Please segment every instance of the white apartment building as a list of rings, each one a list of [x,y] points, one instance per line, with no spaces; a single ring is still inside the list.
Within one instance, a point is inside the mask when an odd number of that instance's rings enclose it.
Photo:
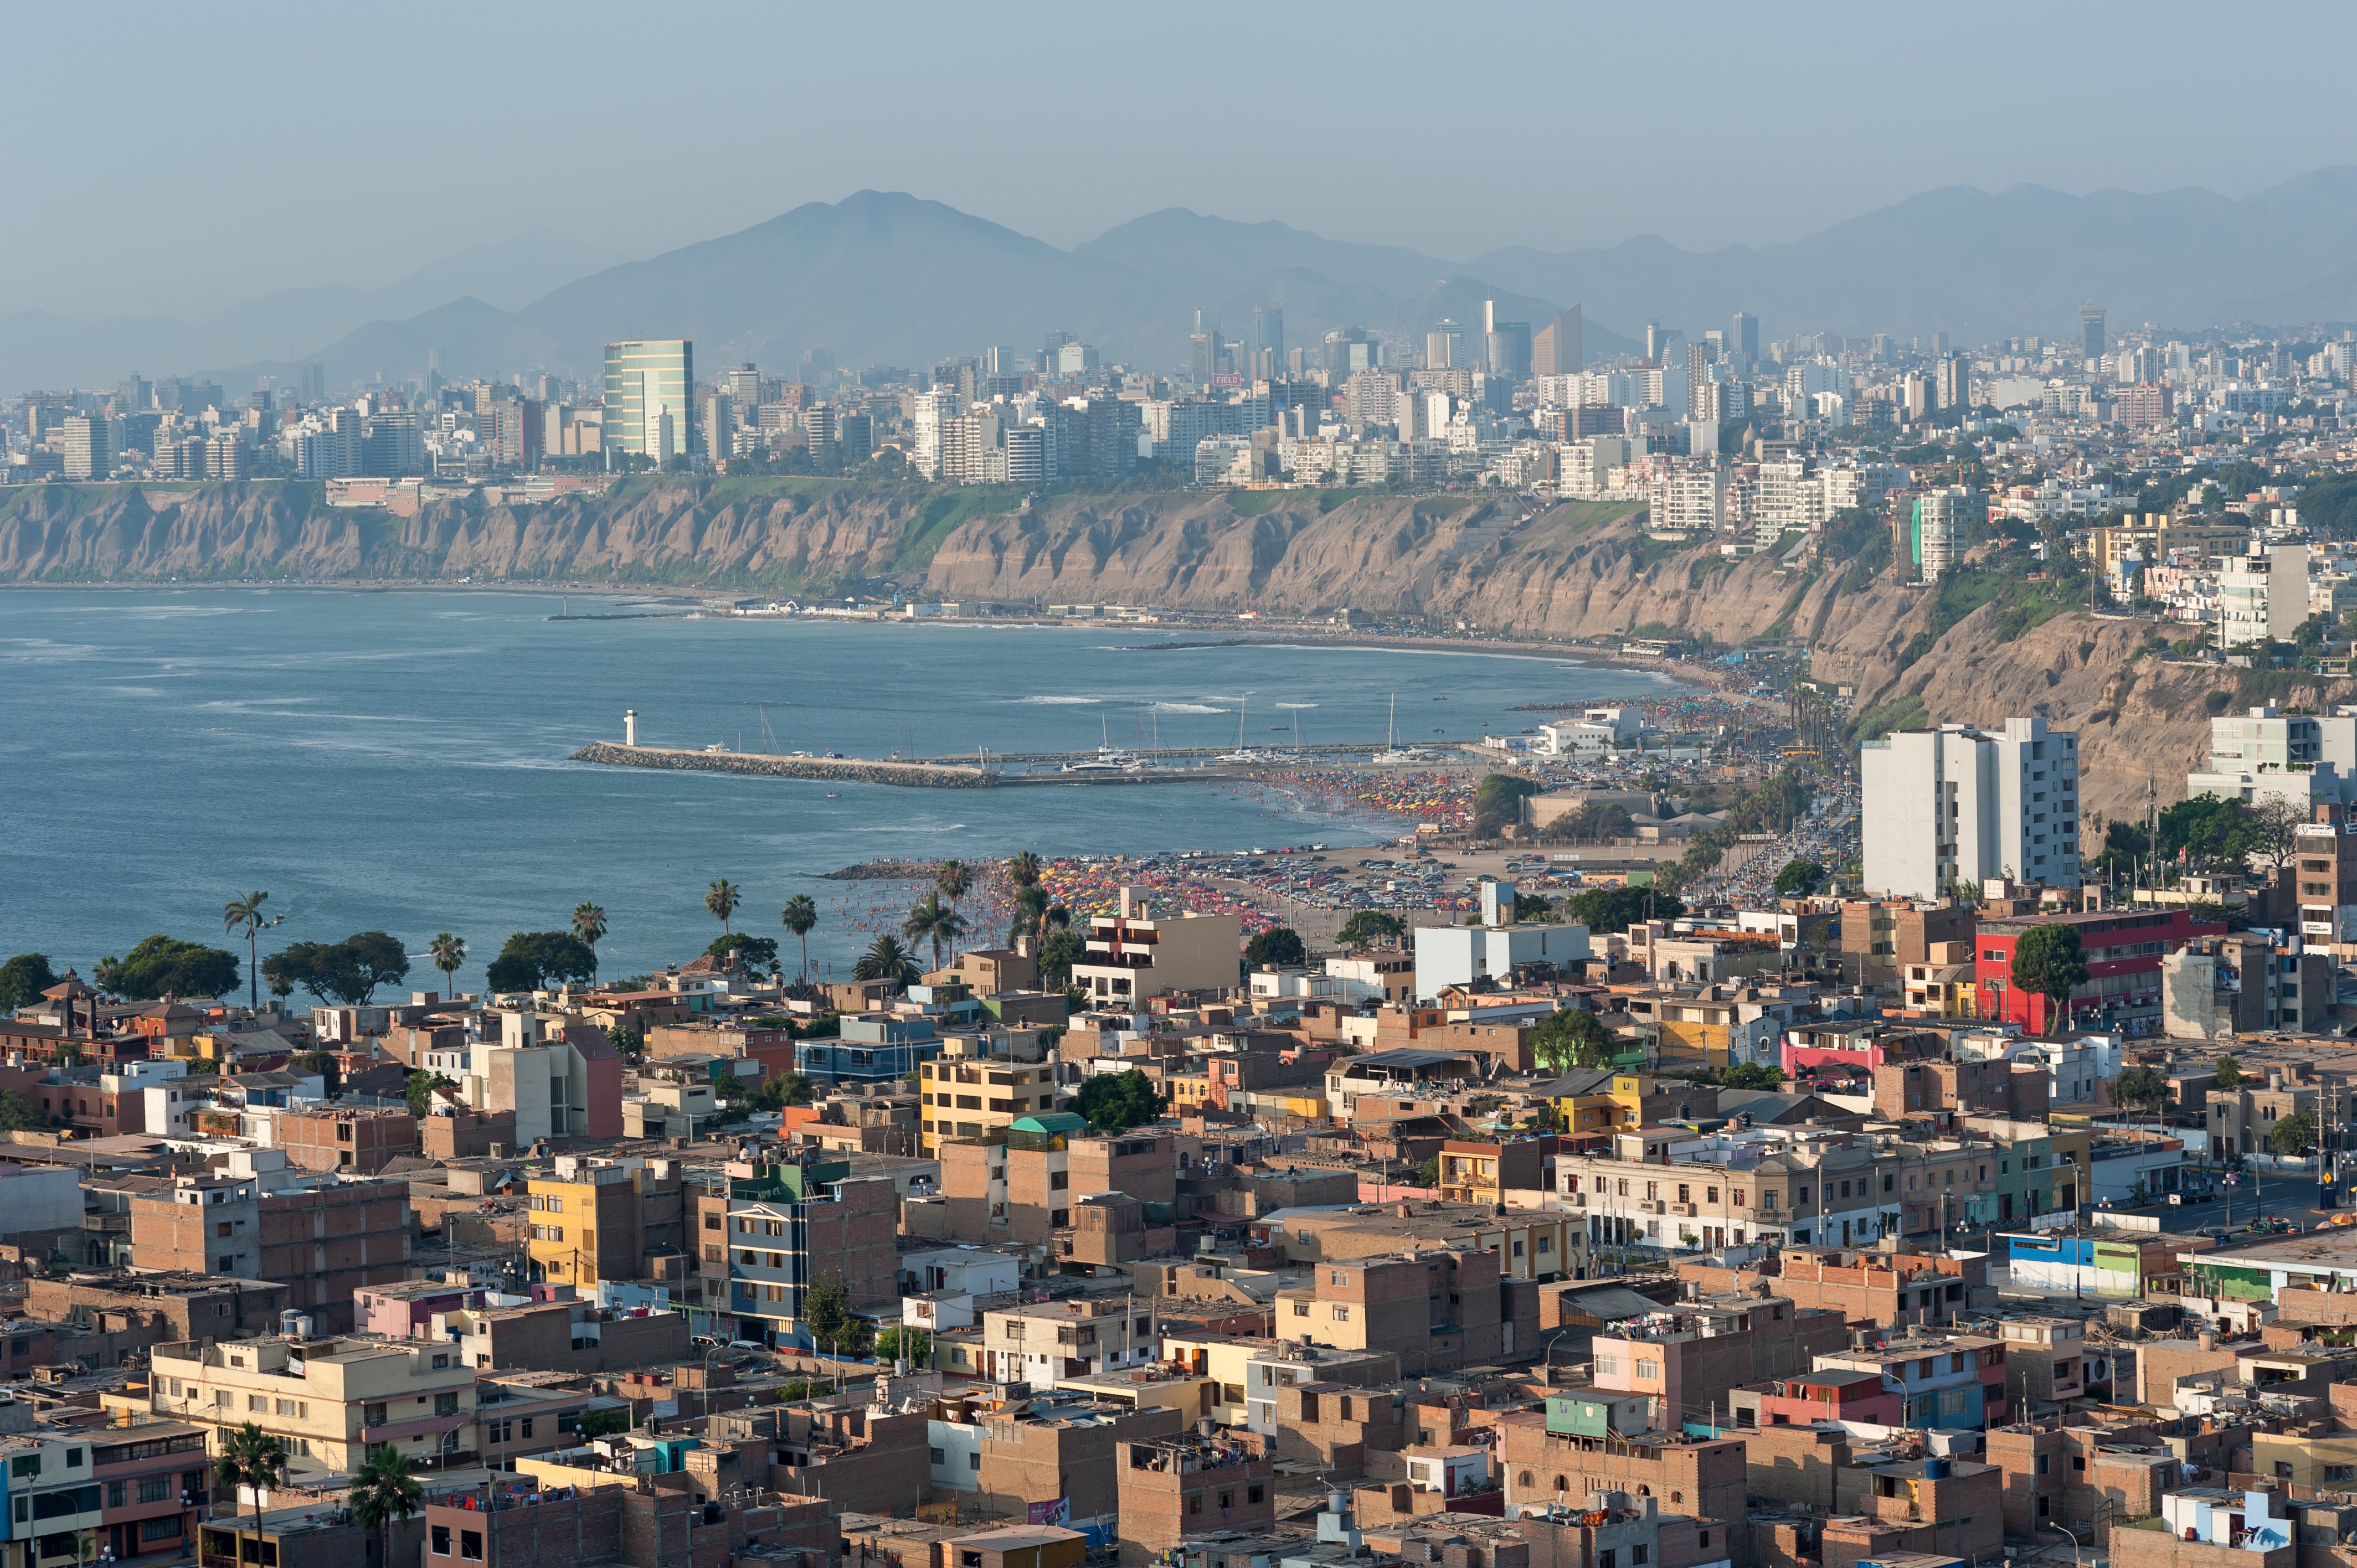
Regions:
[[[2000,875],[2063,888],[2080,886],[2076,733],[2050,731],[2043,717],[2013,717],[1998,734],[1959,725],[1898,733],[1861,746],[1863,867],[1866,889],[1903,898],[1940,898],[1953,881],[1974,883]]]
[[[1415,983],[1422,997],[1437,997],[1443,989],[1485,978],[1509,980],[1522,965],[1543,962],[1558,965],[1586,961],[1591,955],[1590,929],[1580,923],[1521,924],[1513,917],[1515,891],[1512,883],[1482,882],[1480,926],[1423,926],[1414,929]]]
[[[1957,486],[1928,490],[1912,502],[1911,553],[1918,580],[1932,584],[1954,566],[1969,539],[1971,527],[1983,516],[1984,504],[1978,494],[1966,487]]]
[[[1092,998],[1109,1002],[1127,1002],[1187,991],[1235,989],[1242,982],[1241,930],[1234,915],[1211,915],[1188,911],[1175,918],[1146,916],[1145,899],[1126,886],[1119,890],[1118,914],[1093,918],[1085,937],[1086,955],[1071,967],[1072,983]]]
[[[1655,470],[1648,498],[1650,508],[1649,529],[1655,533],[1705,534],[1717,531],[1724,505],[1724,475],[1715,460],[1704,460],[1661,464]]]
[[[2284,798],[2306,810],[2316,802],[2357,799],[2357,709],[2345,704],[2328,716],[2278,714],[2272,704],[2213,719],[2210,767],[2188,773],[2187,798],[2208,794],[2251,802]]]
[[[2218,575],[2219,612],[2218,635],[2222,648],[2292,639],[2309,613],[2307,545],[2301,544],[2266,546],[2255,540],[2249,554],[2221,559]]]

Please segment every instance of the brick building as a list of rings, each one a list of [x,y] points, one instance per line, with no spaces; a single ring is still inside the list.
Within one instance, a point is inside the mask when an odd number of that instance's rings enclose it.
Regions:
[[[486,1506],[479,1494],[458,1494],[428,1502],[424,1511],[424,1568],[459,1568],[493,1562],[500,1568],[594,1568],[604,1563],[632,1568],[726,1568],[748,1555],[757,1555],[788,1568],[840,1568],[835,1506],[823,1498],[755,1491],[749,1498],[699,1498],[685,1472],[673,1472],[628,1485],[534,1490],[534,1483],[502,1483]]]
[[[1910,1251],[1900,1244],[1869,1251],[1789,1245],[1775,1250],[1755,1268],[1728,1269],[1703,1263],[1681,1263],[1676,1273],[1708,1293],[1756,1291],[1764,1284],[1802,1309],[1828,1309],[1849,1320],[1865,1320],[1889,1326],[1943,1326],[1986,1290],[1986,1260]]]
[[[352,1325],[352,1292],[359,1287],[405,1279],[412,1250],[406,1182],[318,1176],[267,1189],[256,1176],[178,1176],[169,1190],[128,1198],[132,1243],[142,1266],[167,1272],[284,1282],[289,1292],[286,1305],[309,1315],[319,1333],[346,1332]]]
[[[118,1274],[111,1276],[30,1277],[26,1283],[25,1311],[34,1320],[70,1324],[147,1345],[210,1337],[230,1339],[276,1332],[292,1292],[289,1285],[274,1281],[192,1274]]]
[[[1812,1371],[1818,1355],[1847,1346],[1849,1336],[1845,1320],[1838,1313],[1798,1308],[1786,1298],[1745,1295],[1717,1300],[1681,1303],[1675,1309],[1596,1332],[1592,1346],[1595,1387],[1606,1392],[1646,1395],[1652,1402],[1652,1429],[1676,1432],[1686,1421],[1709,1421],[1737,1388]]]
[[[1276,1337],[1344,1349],[1395,1354],[1405,1373],[1414,1375],[1485,1364],[1501,1359],[1502,1314],[1499,1259],[1493,1251],[1450,1249],[1415,1251],[1397,1256],[1361,1257],[1321,1262],[1312,1268],[1310,1285],[1279,1290],[1275,1305]]]
[[[1510,1512],[1582,1499],[1590,1491],[1617,1491],[1652,1496],[1695,1518],[1725,1529],[1726,1555],[1736,1568],[1748,1568],[1752,1559],[1748,1533],[1737,1527],[1746,1516],[1747,1476],[1745,1443],[1731,1439],[1695,1439],[1664,1434],[1634,1438],[1577,1436],[1548,1433],[1543,1413],[1520,1412],[1501,1414],[1496,1422],[1506,1506]]]
[[[365,1176],[377,1175],[393,1158],[418,1153],[417,1122],[406,1110],[371,1108],[323,1107],[316,1109],[283,1110],[273,1119],[276,1143],[295,1166],[308,1170]]]
[[[419,1125],[420,1153],[424,1158],[439,1162],[484,1157],[513,1152],[516,1121],[513,1110],[490,1111],[447,1103],[436,1105]]]
[[[1222,1531],[1266,1530],[1275,1523],[1275,1484],[1265,1440],[1256,1434],[1228,1432],[1208,1436],[1190,1433],[1144,1442],[1124,1442],[1116,1447],[1117,1508],[1121,1521],[1120,1561],[1127,1565],[1148,1563],[1193,1536]]]

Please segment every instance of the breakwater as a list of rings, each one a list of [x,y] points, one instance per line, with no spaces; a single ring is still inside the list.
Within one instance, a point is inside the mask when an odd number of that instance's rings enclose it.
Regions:
[[[843,758],[799,757],[756,754],[630,746],[598,741],[573,752],[572,760],[613,766],[759,775],[811,780],[860,782],[914,788],[959,789],[990,788],[1000,780],[976,768],[922,763]]]

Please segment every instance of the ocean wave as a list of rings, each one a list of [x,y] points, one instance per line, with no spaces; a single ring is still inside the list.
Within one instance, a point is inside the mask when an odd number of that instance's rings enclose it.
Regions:
[[[1312,703],[1277,702],[1272,705],[1279,710],[1308,710],[1317,708],[1319,704]]]
[[[1151,705],[1158,711],[1200,714],[1225,714],[1234,711],[1223,707],[1180,702],[1156,702]]]
[[[1021,705],[1097,705],[1103,702],[1103,698],[1092,696],[1066,695],[1043,695],[1037,694],[1014,700]]]

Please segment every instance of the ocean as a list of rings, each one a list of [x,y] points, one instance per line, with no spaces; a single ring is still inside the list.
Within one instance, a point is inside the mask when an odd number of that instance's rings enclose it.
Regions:
[[[480,988],[483,966],[511,930],[560,929],[583,899],[606,908],[603,973],[636,973],[695,955],[720,929],[701,902],[709,881],[724,875],[745,890],[737,927],[794,945],[776,921],[783,899],[805,891],[826,911],[810,952],[840,967],[870,940],[856,925],[875,892],[819,875],[871,858],[999,857],[1372,841],[1394,822],[1341,820],[1286,792],[1211,784],[944,791],[597,767],[567,760],[587,741],[620,738],[628,707],[646,746],[926,756],[1123,746],[1232,746],[1243,717],[1247,745],[1380,741],[1394,698],[1400,743],[1519,730],[1536,721],[1516,704],[1659,695],[1675,689],[1667,676],[1521,652],[1255,645],[1162,647],[1196,635],[1146,627],[1043,628],[693,618],[550,620],[566,600],[539,593],[149,587],[11,589],[0,602],[0,955],[36,950],[82,970],[157,931],[222,944],[221,905],[253,888],[270,892],[262,950],[383,929],[409,946],[413,987],[439,989],[424,943],[445,929],[469,941],[460,989]],[[575,594],[573,616],[660,609],[640,598]]]

